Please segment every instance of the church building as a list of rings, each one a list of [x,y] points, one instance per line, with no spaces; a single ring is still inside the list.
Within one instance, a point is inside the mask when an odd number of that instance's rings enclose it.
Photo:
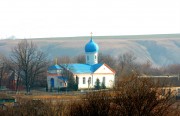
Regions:
[[[58,64],[49,67],[47,73],[47,79],[48,89],[53,88],[57,88],[66,87],[68,79],[62,75],[62,73],[64,69],[70,71],[73,75],[75,81],[78,85],[78,89],[85,89],[94,88],[96,84],[96,81],[99,80],[101,86],[103,83],[106,87],[107,88],[112,88],[114,84],[115,76],[115,71],[106,64],[104,63],[98,63],[98,57],[99,47],[93,40],[91,35],[90,41],[86,44],[84,50],[85,48],[86,63],[84,64],[74,63],[76,64],[64,64],[56,65]]]

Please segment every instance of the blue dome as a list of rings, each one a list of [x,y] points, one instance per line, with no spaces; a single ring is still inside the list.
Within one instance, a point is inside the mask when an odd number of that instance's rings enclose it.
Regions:
[[[86,44],[85,48],[85,52],[98,52],[99,48],[97,44],[92,40],[92,37],[91,40]]]

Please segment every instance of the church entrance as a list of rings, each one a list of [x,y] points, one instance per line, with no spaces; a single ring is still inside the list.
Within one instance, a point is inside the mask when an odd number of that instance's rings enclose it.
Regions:
[[[54,79],[52,77],[50,81],[51,83],[51,87],[54,88]]]

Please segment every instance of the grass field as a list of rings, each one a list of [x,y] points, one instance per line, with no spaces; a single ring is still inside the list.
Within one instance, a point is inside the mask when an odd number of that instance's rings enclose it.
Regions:
[[[6,97],[10,98],[12,97],[16,99],[16,102],[18,102],[22,100],[35,100],[50,101],[54,102],[59,101],[67,101],[76,100],[81,98],[82,94],[81,94],[78,92],[70,92],[66,93],[66,92],[61,93],[60,91],[60,93],[54,92],[49,92],[35,91],[36,90],[32,91],[30,95],[26,95],[25,93],[27,92],[23,91],[22,91],[18,93],[12,92],[0,92],[0,96],[8,96]]]

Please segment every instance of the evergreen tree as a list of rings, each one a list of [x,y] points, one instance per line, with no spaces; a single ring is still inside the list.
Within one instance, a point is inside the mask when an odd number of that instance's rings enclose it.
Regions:
[[[69,74],[68,77],[67,89],[71,91],[76,90],[74,91],[78,90],[78,85],[75,81],[74,76],[73,78],[73,74]]]
[[[102,81],[101,88],[102,89],[106,89],[105,83],[103,82]]]
[[[100,81],[97,77],[95,84],[95,89],[98,90],[102,87],[100,85]]]

